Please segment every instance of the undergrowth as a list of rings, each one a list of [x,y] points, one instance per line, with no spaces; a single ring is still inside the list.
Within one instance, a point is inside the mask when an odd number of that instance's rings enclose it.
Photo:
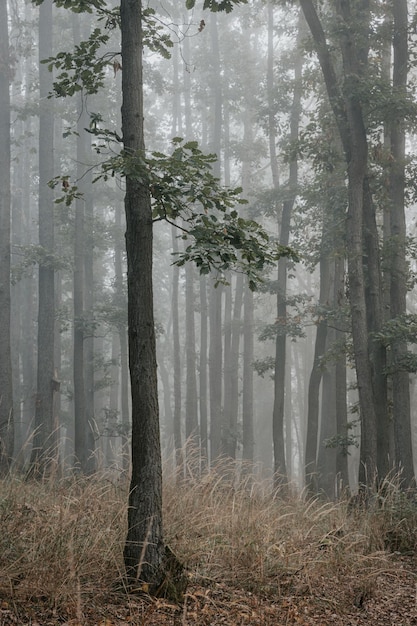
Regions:
[[[222,584],[278,600],[284,594],[327,596],[324,590],[329,581],[338,594],[337,607],[371,595],[375,574],[391,569],[390,552],[414,553],[417,545],[417,504],[414,498],[401,492],[396,481],[387,482],[380,494],[376,494],[371,505],[355,508],[346,501],[335,503],[271,492],[269,484],[244,475],[240,478],[237,468],[224,464],[203,476],[182,481],[166,478],[164,490],[164,517],[166,541],[186,567],[191,583],[207,586]],[[52,613],[81,617],[84,602],[95,593],[110,597],[122,580],[123,568],[122,558],[127,516],[127,485],[103,475],[92,478],[43,482],[25,482],[14,476],[0,482],[0,600],[47,604]]]

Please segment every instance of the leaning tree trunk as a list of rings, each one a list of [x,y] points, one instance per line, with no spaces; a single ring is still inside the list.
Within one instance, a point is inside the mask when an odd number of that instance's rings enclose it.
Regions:
[[[354,354],[358,386],[361,421],[361,451],[360,482],[369,486],[373,484],[377,473],[377,418],[376,407],[378,403],[375,397],[368,327],[368,310],[365,291],[365,279],[363,261],[364,240],[363,235],[363,226],[368,215],[364,215],[364,199],[367,181],[368,153],[366,129],[360,97],[366,51],[366,27],[369,8],[366,2],[357,7],[361,15],[362,37],[360,47],[351,39],[351,23],[350,4],[338,1],[336,5],[339,18],[346,23],[340,36],[343,65],[343,76],[348,83],[342,93],[340,88],[341,80],[336,73],[323,28],[312,0],[299,0],[313,37],[329,98],[337,123],[346,159],[348,179],[348,211],[346,223],[348,258],[348,273]]]

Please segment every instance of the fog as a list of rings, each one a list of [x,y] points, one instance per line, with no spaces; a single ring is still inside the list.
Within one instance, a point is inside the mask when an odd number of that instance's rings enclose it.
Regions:
[[[235,5],[231,12],[209,12],[197,1],[191,10],[176,1],[147,3],[144,14],[143,89],[146,156],[153,207],[153,288],[161,443],[165,471],[200,476],[210,467],[267,478],[272,484],[337,497],[344,489],[400,469],[408,483],[414,477],[411,443],[416,441],[415,180],[415,2],[409,2],[409,25],[399,10],[389,11],[383,2],[376,2],[371,12],[346,17],[325,2],[320,10],[321,32],[308,17],[308,2],[252,1]],[[0,422],[1,453],[7,466],[26,471],[48,452],[65,473],[75,466],[87,473],[104,470],[118,474],[129,470],[131,421],[125,207],[126,176],[142,176],[123,156],[121,106],[124,63],[117,11],[110,3],[104,12],[87,3],[92,12],[74,12],[46,1],[40,7],[18,0],[1,4],[0,25],[0,255],[0,386],[4,389]],[[209,170],[228,191],[241,188],[225,213],[214,203],[202,204],[210,183],[182,182],[180,165],[163,178],[155,162],[184,145],[189,167],[204,168],[199,154],[214,154]],[[266,256],[279,248],[282,257],[261,264],[248,220],[254,220],[268,236]],[[193,250],[195,223],[202,238]],[[161,187],[150,177],[157,170]],[[251,244],[254,256],[245,265]]]

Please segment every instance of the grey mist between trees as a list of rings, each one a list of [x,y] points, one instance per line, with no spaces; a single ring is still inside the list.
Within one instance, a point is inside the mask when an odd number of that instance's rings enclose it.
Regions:
[[[0,0],[0,472],[20,472],[33,481],[57,474],[93,474],[102,470],[130,481],[127,536],[124,552],[127,586],[149,583],[151,591],[173,596],[183,593],[183,568],[164,540],[162,512],[163,467],[175,469],[179,481],[202,476],[225,458],[234,460],[240,474],[267,477],[272,488],[334,498],[376,487],[394,472],[404,490],[414,489],[416,430],[417,323],[415,293],[416,257],[416,3],[350,1],[196,0],[157,2],[123,0],[119,5],[98,0],[18,2],[12,7]]]

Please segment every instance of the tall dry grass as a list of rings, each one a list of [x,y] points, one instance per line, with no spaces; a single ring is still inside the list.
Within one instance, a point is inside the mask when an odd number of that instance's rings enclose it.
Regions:
[[[404,495],[395,481],[387,482],[381,495],[375,496],[367,506],[353,506],[347,501],[333,503],[315,499],[306,500],[301,496],[272,494],[269,483],[256,480],[235,466],[224,463],[201,478],[191,476],[186,480],[166,479],[164,489],[165,539],[187,567],[191,582],[206,585],[219,583],[279,599],[283,594],[312,593],[330,582],[341,595],[368,594],[377,573],[391,568],[389,551],[409,552],[417,548],[417,506],[415,500]],[[81,616],[85,599],[98,594],[108,598],[114,593],[123,573],[122,553],[126,530],[127,485],[103,475],[94,478],[26,483],[15,476],[0,482],[0,598],[12,602],[46,603],[51,610]]]

